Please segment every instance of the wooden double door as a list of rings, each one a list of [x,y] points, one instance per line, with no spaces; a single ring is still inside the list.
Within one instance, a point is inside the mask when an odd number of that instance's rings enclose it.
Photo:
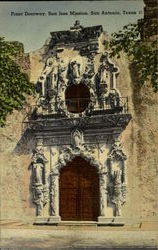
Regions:
[[[92,166],[81,157],[76,157],[64,167],[61,169],[59,182],[60,198],[59,205],[60,215],[62,220],[73,221],[96,221],[99,214],[99,178],[96,167]]]

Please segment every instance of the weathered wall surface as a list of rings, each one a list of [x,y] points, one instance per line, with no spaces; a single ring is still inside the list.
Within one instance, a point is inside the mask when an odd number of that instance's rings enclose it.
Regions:
[[[26,146],[22,149],[21,142],[18,147],[18,143],[21,141],[22,131],[22,122],[25,116],[19,112],[16,112],[8,118],[6,128],[2,128],[0,137],[1,141],[0,149],[1,169],[1,175],[0,173],[1,181],[1,219],[22,220],[29,221],[34,214],[34,210],[33,205],[31,202],[30,189],[29,191],[30,173],[29,167],[30,163],[30,158],[29,150],[31,152],[31,141],[30,144],[29,149],[26,150]]]
[[[124,55],[122,58],[116,61],[116,63],[120,69],[120,74],[118,78],[118,85],[122,96],[129,96],[129,111],[132,115],[132,120],[124,132],[123,132],[121,140],[124,146],[124,149],[128,157],[126,164],[128,175],[128,196],[127,201],[124,207],[124,214],[128,217],[133,219],[141,216],[145,220],[155,219],[158,214],[158,205],[156,195],[158,186],[157,185],[157,172],[158,160],[157,151],[158,133],[157,135],[158,127],[158,100],[157,95],[151,88],[150,84],[146,83],[146,85],[140,88],[135,72],[128,63]]]
[[[117,86],[120,91],[122,96],[129,96],[129,111],[132,115],[131,121],[121,136],[121,140],[126,154],[128,158],[126,162],[128,181],[128,189],[127,200],[123,207],[123,216],[128,219],[134,220],[139,218],[140,220],[155,219],[158,211],[156,198],[157,188],[156,178],[158,162],[157,150],[158,134],[158,116],[157,112],[158,108],[158,101],[157,94],[153,93],[150,87],[146,85],[140,89],[137,80],[135,73],[130,68],[127,60],[124,55],[119,59],[113,60],[120,69],[120,73],[117,80]],[[29,133],[25,134],[25,129],[22,128],[22,123],[26,115],[26,111],[24,108],[23,112],[16,112],[8,118],[6,127],[1,129],[0,155],[1,163],[1,219],[22,220],[29,222],[33,221],[35,214],[35,207],[32,201],[30,181],[31,177],[31,173],[30,166],[32,150],[34,146],[33,136]],[[44,59],[43,57],[44,49],[30,53],[30,80],[36,82],[44,65]],[[30,98],[30,103],[33,103]]]

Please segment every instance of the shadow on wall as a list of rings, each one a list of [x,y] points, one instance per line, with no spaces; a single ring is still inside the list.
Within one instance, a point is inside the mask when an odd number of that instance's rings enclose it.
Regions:
[[[28,200],[30,209],[31,208],[37,209],[36,208],[36,206],[34,202],[33,201],[33,177],[32,168],[32,164],[30,164],[28,168],[28,170],[32,173],[30,174],[29,189],[29,195],[30,193]]]
[[[16,145],[16,146],[13,151],[14,154],[15,152],[15,154],[20,156],[21,155],[33,154],[32,153],[32,151],[35,147],[35,142],[33,132],[29,129],[27,128],[22,135],[20,139]]]
[[[18,156],[27,155],[32,155],[32,152],[35,147],[35,142],[33,133],[30,129],[26,128],[26,129],[23,133],[20,139],[17,143],[13,151],[14,154]],[[32,187],[33,183],[32,170],[32,166],[30,162],[29,161],[27,166],[26,164],[26,167],[30,173],[30,179],[28,179],[28,183],[29,197],[27,202],[28,202],[30,208],[35,208],[35,204],[33,202]]]
[[[137,115],[139,115],[140,114],[142,110],[141,103],[141,94],[140,96],[141,86],[139,80],[138,72],[136,67],[134,63],[131,63],[129,67],[130,71],[130,75],[132,82],[133,95],[132,96],[132,101],[134,105],[134,109]]]

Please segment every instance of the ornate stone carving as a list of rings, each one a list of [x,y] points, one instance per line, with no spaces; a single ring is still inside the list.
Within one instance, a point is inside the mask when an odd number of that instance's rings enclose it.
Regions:
[[[124,162],[127,158],[125,154],[123,153],[122,146],[120,142],[121,141],[116,141],[113,145],[111,151],[109,155],[109,159],[113,161],[115,160],[118,161]]]
[[[57,193],[57,191],[55,183],[56,179],[56,175],[52,174],[50,176],[50,214],[51,216],[55,216],[56,214],[56,205],[55,201]]]
[[[111,173],[110,179],[112,183],[112,185],[109,189],[109,193],[111,201],[111,202],[115,204],[115,216],[121,216],[121,208],[122,206],[125,202],[125,189],[123,191],[122,187],[121,176],[121,172],[119,171],[114,171],[112,175]],[[125,188],[125,186],[123,187]]]
[[[69,85],[82,83],[87,85],[89,88],[90,96],[90,100],[88,106],[82,113],[82,117],[86,117],[88,113],[89,114],[95,110],[105,109],[114,110],[116,112],[120,112],[122,109],[120,105],[120,95],[116,87],[116,74],[118,73],[118,69],[109,59],[107,51],[101,57],[100,61],[100,65],[97,73],[94,64],[94,56],[82,57],[79,55],[72,59],[66,62],[61,58],[51,58],[53,57],[48,58],[44,69],[39,80],[42,84],[42,94],[39,101],[38,105],[41,106],[45,113],[58,114],[66,116],[70,118],[80,117],[81,113],[73,113],[68,111],[65,98],[65,91]],[[115,109],[117,108],[117,111]]]
[[[46,61],[44,68],[38,81],[41,87],[38,106],[41,111],[36,114],[36,117],[31,120],[32,124],[31,128],[36,137],[43,138],[43,145],[49,147],[51,169],[49,175],[50,179],[49,186],[49,199],[50,215],[54,220],[59,218],[59,179],[60,169],[77,156],[80,156],[97,168],[99,174],[100,192],[100,217],[109,217],[113,207],[114,209],[114,216],[121,216],[121,209],[123,204],[126,200],[126,174],[125,163],[126,157],[122,150],[121,145],[117,142],[113,143],[130,121],[132,115],[123,113],[123,110],[125,102],[121,101],[120,94],[116,85],[116,77],[118,73],[118,68],[110,61],[108,53],[101,52],[103,48],[101,44],[102,37],[98,38],[102,32],[102,26],[95,26],[85,28],[77,21],[69,31],[51,32],[52,38],[47,45],[48,51],[47,55],[51,55]],[[33,153],[32,164],[32,173],[33,181],[32,186],[33,196],[33,200],[37,207],[37,216],[41,216],[44,205],[47,203],[48,195],[48,190],[46,174],[46,165],[47,161],[42,150],[42,144],[38,144]],[[88,88],[86,97],[87,105],[83,112],[75,113],[73,109],[68,109],[68,103],[73,106],[75,102],[71,101],[74,97],[69,91],[74,84],[79,85],[72,88],[79,88],[85,84]],[[105,161],[108,147],[111,147],[106,164]],[[81,94],[75,98],[83,98],[81,89]],[[82,106],[81,100],[77,103]],[[45,207],[44,214],[48,213]],[[55,152],[51,149],[54,145]],[[98,44],[100,44],[98,53]]]
[[[85,68],[84,70],[84,66],[86,58],[82,57],[78,55],[69,62],[68,71],[68,78],[70,86],[72,84],[79,84],[81,81],[81,79],[83,75]]]
[[[81,131],[77,130],[75,130],[74,132],[73,130],[72,137],[72,142],[74,147],[79,149],[83,147],[83,141],[84,143],[83,138],[83,133]]]
[[[106,171],[101,174],[100,175],[100,216],[104,216],[106,215],[107,201],[107,173]]]
[[[75,43],[75,44],[77,43],[86,42],[90,40],[88,39],[93,39],[93,40],[98,38],[103,30],[102,26],[101,25],[90,27],[88,27],[84,28],[84,27],[80,25],[79,21],[76,21],[75,24],[70,30],[64,31],[55,32],[51,32],[52,39],[50,43],[50,46],[56,46],[54,45],[64,43],[66,46],[66,44]]]
[[[115,206],[115,210],[114,212],[115,216],[121,216],[121,208],[124,203],[125,203],[126,199],[126,194],[127,190],[126,185],[126,179],[125,166],[124,162],[127,158],[125,154],[123,153],[121,145],[119,141],[116,141],[112,147],[112,148],[108,158],[108,175],[109,177],[108,192],[110,200]]]
[[[107,84],[109,73],[109,66],[108,66],[106,61],[105,62],[104,60],[100,66],[98,73],[99,73],[100,84]]]
[[[94,62],[94,58],[90,57],[89,56],[87,63],[86,62],[85,73],[84,71],[82,79],[81,81],[88,86],[93,88],[94,87],[94,83],[93,79],[95,75]]]
[[[49,74],[50,76],[49,87],[50,89],[54,89],[55,86],[57,82],[57,78],[58,72],[56,59],[52,57],[49,57],[46,62],[45,65],[45,66],[38,80],[38,83],[41,83],[42,86],[41,93],[40,93],[42,97],[45,97],[47,93],[46,81]]]
[[[105,169],[105,168],[101,162],[96,159],[93,155],[95,150],[97,146],[95,145],[87,146],[89,145],[84,145],[81,147],[75,147],[71,146],[61,147],[59,151],[59,157],[58,162],[55,166],[53,170],[53,173],[58,173],[61,168],[67,164],[67,162],[71,161],[72,160],[77,156],[81,156],[82,157],[86,160],[92,165],[96,167],[101,174]]]
[[[59,78],[58,87],[59,88],[64,85],[67,85],[67,74],[68,66],[68,62],[64,61],[66,60],[60,59],[58,67],[58,80]]]
[[[111,109],[113,109],[120,106],[120,97],[118,91],[116,89],[112,89],[109,94],[108,98],[108,102],[110,106]]]
[[[46,166],[47,160],[44,155],[43,150],[44,149],[40,146],[37,146],[35,150],[33,151],[32,164],[32,184],[33,198],[33,202],[36,204],[37,208],[37,216],[41,216],[42,214],[42,210],[45,204],[47,203],[48,199],[48,188],[46,176]]]
[[[81,74],[80,66],[82,66],[76,61],[72,61],[70,64],[70,68],[72,76],[73,79],[77,79],[80,78]]]

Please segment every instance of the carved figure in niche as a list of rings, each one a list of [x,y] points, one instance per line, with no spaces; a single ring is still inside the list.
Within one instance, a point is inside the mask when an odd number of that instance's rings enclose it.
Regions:
[[[42,180],[43,175],[44,165],[42,163],[38,162],[37,163],[33,163],[33,167],[34,177],[35,183],[42,184],[43,184],[43,178]]]
[[[33,187],[33,198],[35,205],[36,203],[37,209],[37,216],[41,216],[42,215],[42,211],[44,202],[43,189],[43,188],[40,184],[39,186],[37,185]]]
[[[78,131],[80,130],[75,130],[72,135],[73,143],[74,147],[77,148],[81,148],[83,145],[83,136],[82,132]]]
[[[65,82],[67,81],[67,71],[68,67],[66,61],[61,58],[59,59],[58,72],[58,77],[59,83],[57,84],[61,85],[66,83]]]
[[[38,83],[41,83],[42,84],[41,89],[42,87],[41,91],[41,95],[44,96],[45,96],[46,92],[46,88],[45,90],[46,86],[45,85],[46,79],[48,75],[52,71],[53,59],[52,57],[51,57],[47,59],[44,69],[42,72],[40,77],[39,78]]]
[[[55,214],[55,202],[56,192],[57,192],[55,188],[55,176],[53,175],[51,175],[51,189],[50,194],[51,198],[50,207],[51,216],[54,216]]]
[[[127,158],[125,154],[123,152],[121,147],[121,143],[118,141],[116,141],[113,146],[111,150],[110,154],[108,158],[108,166],[109,172],[108,170],[109,178],[109,182],[110,180],[108,187],[109,199],[110,197],[111,202],[115,204],[115,216],[121,216],[121,206],[125,203],[126,199],[126,191],[127,193],[126,186],[125,170],[125,166],[124,162]]]
[[[84,75],[85,81],[87,79],[91,79],[94,75],[95,74],[93,61],[89,59],[88,58],[88,62],[86,66]],[[90,82],[91,84],[91,81]]]
[[[108,97],[110,106],[112,109],[116,107],[119,107],[120,105],[120,98],[118,92],[114,89],[113,88],[110,92],[109,96]]]
[[[107,63],[107,60],[103,60],[103,59],[101,60],[102,64],[101,63],[100,67],[98,71],[97,79],[98,83],[98,90],[99,100],[98,100],[100,108],[102,108],[106,107],[107,103],[108,93],[109,95],[110,82],[109,77],[110,79],[109,73],[110,75],[109,68],[109,67]]]
[[[81,74],[80,68],[80,64],[76,61],[74,61],[70,63],[70,68],[72,75],[73,79],[79,78]]]
[[[54,89],[57,85],[58,77],[58,62],[55,60],[54,60],[53,64],[52,67],[53,65],[52,70],[50,75],[51,77],[51,84],[50,89]]]
[[[115,216],[121,216],[121,207],[125,201],[125,200],[122,194],[122,188],[121,175],[121,171],[117,170],[118,171],[114,171],[111,177],[113,185],[112,191],[112,195],[111,199],[112,203],[116,204],[115,205]]]
[[[109,72],[108,71],[108,67],[106,63],[107,62],[103,62],[99,69],[99,72],[100,84],[107,84],[108,76]]]
[[[43,206],[47,203],[48,199],[48,191],[46,177],[46,172],[45,165],[47,162],[43,152],[43,148],[40,146],[36,147],[36,148],[33,153],[32,162],[32,169],[33,183],[32,187],[33,191],[33,200],[34,202],[37,206],[37,216],[40,216],[42,212]]]
[[[60,89],[56,99],[56,105],[57,111],[64,112],[65,112],[65,90],[66,86],[64,86],[61,88]]]

